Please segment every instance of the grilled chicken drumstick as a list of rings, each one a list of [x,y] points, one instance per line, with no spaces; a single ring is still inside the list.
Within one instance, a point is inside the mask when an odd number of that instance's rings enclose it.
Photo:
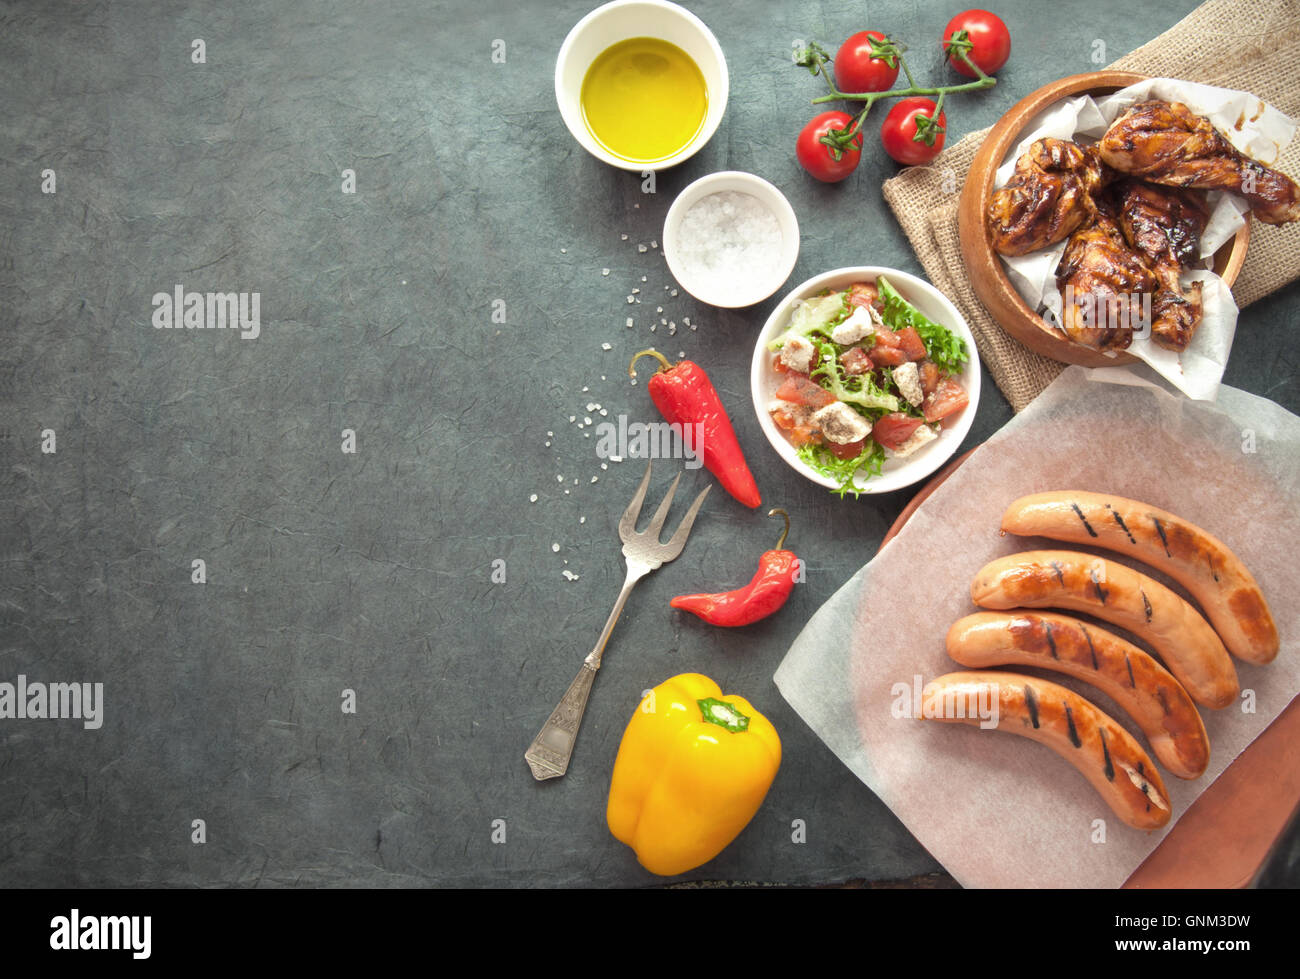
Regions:
[[[1095,148],[1104,162],[1115,169],[1150,182],[1178,187],[1222,190],[1244,196],[1259,220],[1275,225],[1300,220],[1300,186],[1283,174],[1257,163],[1234,148],[1206,118],[1194,114],[1182,103],[1153,100],[1136,104],[1112,124]]]
[[[1151,330],[1153,341],[1176,352],[1186,349],[1202,317],[1201,286],[1199,282],[1183,287],[1179,281],[1180,272],[1197,257],[1199,240],[1209,216],[1201,195],[1195,192],[1127,180],[1116,188],[1119,205],[1119,224],[1129,245],[1143,256],[1159,281],[1159,286],[1153,298]]]
[[[1090,223],[1096,212],[1091,196],[1103,183],[1103,168],[1094,151],[1065,140],[1045,138],[1036,141],[1017,160],[1014,172],[1007,185],[993,193],[988,206],[987,219],[994,249],[1003,255],[1022,255],[1062,241],[1077,229]]]
[[[1130,345],[1135,327],[1142,323],[1144,294],[1149,300],[1159,282],[1139,254],[1130,248],[1121,231],[1108,201],[1099,198],[1097,221],[1072,234],[1056,271],[1057,284],[1063,294],[1062,328],[1072,340],[1099,350],[1122,350]]]

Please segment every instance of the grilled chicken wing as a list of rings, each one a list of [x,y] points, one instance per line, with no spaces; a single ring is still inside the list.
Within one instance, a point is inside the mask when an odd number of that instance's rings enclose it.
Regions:
[[[1180,282],[1180,273],[1197,255],[1198,243],[1209,217],[1208,209],[1198,192],[1127,180],[1116,189],[1119,202],[1119,225],[1128,244],[1145,258],[1160,284],[1152,300],[1151,336],[1156,343],[1176,351],[1185,350],[1202,318],[1201,285],[1198,281],[1185,288]]]
[[[1091,222],[1095,214],[1092,194],[1104,183],[1103,167],[1093,150],[1065,140],[1045,138],[1037,141],[1017,160],[1014,172],[1006,186],[993,193],[988,206],[987,219],[994,249],[1003,255],[1022,255],[1062,241],[1075,230]]]
[[[1099,350],[1128,348],[1135,330],[1150,315],[1152,294],[1159,283],[1141,256],[1130,248],[1119,227],[1113,208],[1108,201],[1098,200],[1097,220],[1072,235],[1056,271],[1057,284],[1063,294],[1062,328],[1072,340]]]
[[[1194,114],[1182,103],[1153,100],[1136,104],[1112,124],[1095,148],[1104,162],[1115,169],[1147,181],[1177,187],[1224,190],[1245,197],[1260,220],[1273,225],[1300,220],[1300,186],[1283,174],[1257,163],[1234,148],[1206,118]]]

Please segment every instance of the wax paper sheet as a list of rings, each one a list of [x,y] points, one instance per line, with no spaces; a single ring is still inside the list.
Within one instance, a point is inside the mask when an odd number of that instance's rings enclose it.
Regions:
[[[1268,400],[1222,385],[1217,403],[1190,402],[1141,365],[1133,368],[1069,368],[1028,407],[981,447],[919,507],[897,536],[813,616],[777,670],[774,680],[786,699],[846,765],[876,793],[959,882],[972,887],[1120,887],[1195,800],[1300,692],[1300,565],[1293,559],[1300,494],[1300,419]],[[1089,548],[999,534],[1004,507],[1021,495],[1058,489],[1084,489],[1139,499],[1181,515],[1224,540],[1254,574],[1271,605],[1283,643],[1276,661],[1264,667],[1234,661],[1245,697],[1221,711],[1201,710],[1211,742],[1211,763],[1202,778],[1186,782],[1161,771],[1175,811],[1168,828],[1147,834],[1124,825],[1075,769],[1049,749],[1012,734],[896,716],[903,691],[961,667],[947,657],[943,640],[950,624],[973,610],[969,582],[984,564],[1005,554],[1042,547]],[[1129,717],[1100,692],[1060,674],[1042,674],[1088,698],[1150,747]],[[1185,595],[1175,583],[1151,569],[1123,559]]]
[[[1100,138],[1112,122],[1135,103],[1150,98],[1184,102],[1192,111],[1205,116],[1241,151],[1265,164],[1272,163],[1294,135],[1295,123],[1289,117],[1248,93],[1172,79],[1149,79],[1099,99],[1084,96],[1068,99],[1049,107],[1027,125],[1025,134],[999,165],[995,186],[1002,187],[1012,175],[1015,162],[1036,139],[1051,137],[1089,144]],[[1199,246],[1203,270],[1188,269],[1182,277],[1183,284],[1202,281],[1203,319],[1193,341],[1181,356],[1154,343],[1147,335],[1136,336],[1127,352],[1143,360],[1182,391],[1195,399],[1213,400],[1225,366],[1235,331],[1238,311],[1229,289],[1210,269],[1212,254],[1247,221],[1247,205],[1237,196],[1215,191],[1206,196],[1212,212]],[[1001,256],[1013,285],[1033,308],[1043,312],[1053,322],[1059,322],[1061,300],[1054,273],[1067,244],[1063,243],[1020,257]]]

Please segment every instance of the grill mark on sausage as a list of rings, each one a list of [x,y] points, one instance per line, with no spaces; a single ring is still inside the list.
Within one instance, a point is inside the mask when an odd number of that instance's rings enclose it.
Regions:
[[[1111,511],[1112,516],[1119,527],[1123,530],[1132,545],[1137,543],[1120,513],[1112,509],[1109,504],[1106,504],[1106,508]]]
[[[1219,583],[1221,579],[1214,566],[1214,555],[1211,553],[1207,555],[1207,559],[1213,580],[1217,583]]]
[[[1155,695],[1165,715],[1168,716],[1171,712],[1171,708],[1168,699],[1166,689],[1162,686],[1156,688]]]
[[[1165,530],[1163,526],[1158,518],[1152,517],[1155,528],[1162,542],[1163,547],[1167,556],[1172,557],[1168,544],[1168,539]]]
[[[1051,561],[1049,566],[1051,567],[1061,587],[1065,585],[1063,574],[1063,568],[1060,562],[1056,561]]]
[[[1057,648],[1053,633],[1051,622],[1044,621],[1046,637],[1051,655],[1053,659],[1059,659]]]
[[[1069,740],[1076,749],[1082,747],[1082,743],[1076,728],[1071,709],[1068,704],[1064,706],[1066,717]]]
[[[1153,611],[1151,604],[1143,589],[1140,588],[1140,594],[1142,598],[1146,622],[1149,623],[1152,621]]]
[[[1098,660],[1091,636],[1086,627],[1080,623],[1080,628],[1087,642],[1090,653],[1092,665],[1094,669],[1099,669]]]
[[[1126,651],[1125,656],[1125,661],[1131,688],[1135,689],[1136,685],[1134,677],[1133,670],[1129,655]]]
[[[1102,744],[1105,763],[1103,772],[1108,781],[1113,782],[1115,777],[1115,770],[1108,748],[1106,737],[1106,733],[1104,729],[1099,728],[1099,732]]]
[[[1033,728],[1038,729],[1040,725],[1039,721],[1038,704],[1033,689],[1030,685],[1026,685],[1023,689],[1030,718]]]
[[[1102,580],[1095,568],[1090,568],[1089,573],[1096,594],[1100,602],[1105,605],[1107,600],[1108,592],[1102,585]]]
[[[1077,503],[1072,502],[1071,507],[1083,524],[1090,537],[1096,538],[1098,535],[1088,521]]]

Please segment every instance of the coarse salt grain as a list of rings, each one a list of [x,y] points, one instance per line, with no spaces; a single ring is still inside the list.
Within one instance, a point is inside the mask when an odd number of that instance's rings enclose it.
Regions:
[[[554,543],[550,546],[553,552],[557,553],[562,549],[558,543]]]
[[[533,493],[530,497],[530,502],[535,503],[538,501],[538,495]]]
[[[679,232],[678,260],[683,270],[683,277],[711,294],[726,298],[752,294],[754,281],[770,280],[778,274],[783,242],[780,226],[775,216],[753,195],[733,191],[723,191],[706,196],[694,204],[683,217]]]
[[[607,351],[612,350],[612,345],[606,342],[607,343],[602,343],[602,350]]]

